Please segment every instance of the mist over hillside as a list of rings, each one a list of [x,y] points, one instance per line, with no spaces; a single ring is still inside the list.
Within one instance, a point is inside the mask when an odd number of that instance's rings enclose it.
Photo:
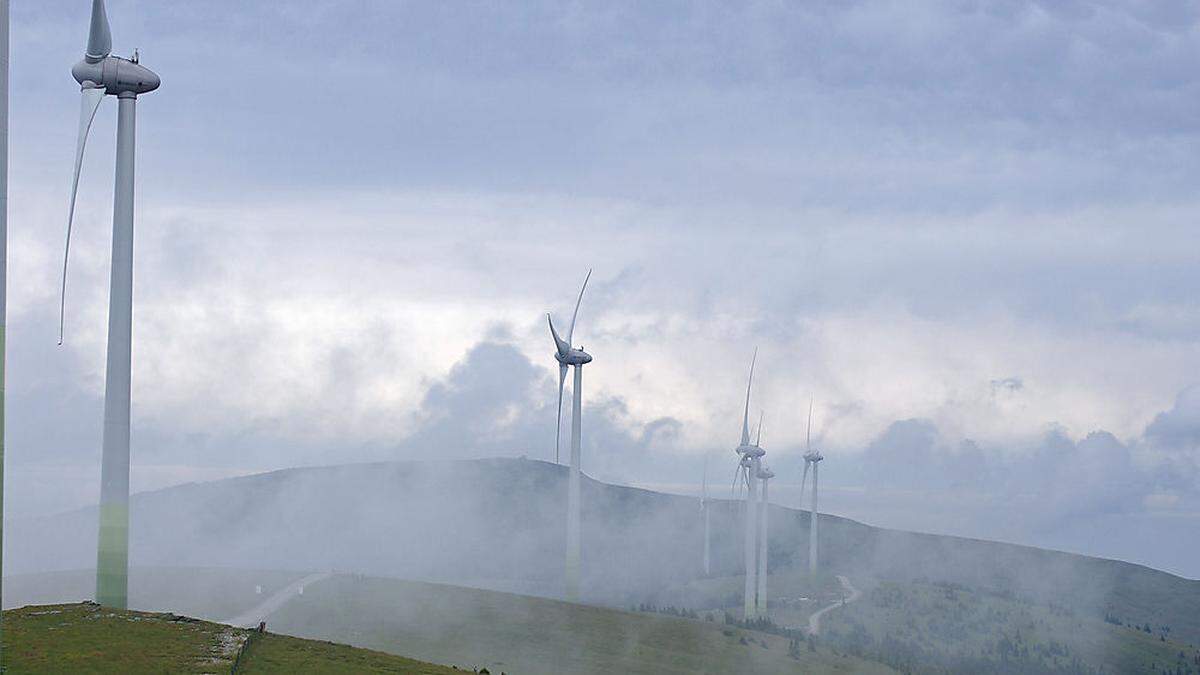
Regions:
[[[131,565],[138,566],[203,566],[304,571],[322,569],[449,583],[553,597],[561,597],[566,467],[522,458],[479,460],[383,463],[292,469],[142,493],[132,497]],[[1137,565],[1001,543],[882,529],[823,513],[819,539],[823,568],[864,580],[916,580],[960,583],[994,593],[1060,603],[1100,617],[1117,607],[1129,617],[1169,622],[1177,635],[1200,642],[1200,583]],[[702,521],[698,499],[584,480],[583,600],[620,607],[643,602],[687,606],[720,606],[725,599],[697,593],[693,582],[701,579]],[[84,509],[51,517],[11,522],[8,574],[87,568],[94,564],[96,510]],[[807,566],[808,513],[775,506],[770,516],[770,568],[773,577]],[[712,510],[713,577],[741,575],[741,502],[717,499]],[[769,590],[784,597],[789,590],[780,582]]]

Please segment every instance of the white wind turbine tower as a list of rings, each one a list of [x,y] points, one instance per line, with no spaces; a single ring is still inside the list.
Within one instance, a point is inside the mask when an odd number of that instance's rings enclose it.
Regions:
[[[4,387],[6,350],[7,250],[8,145],[9,71],[9,0],[0,0],[0,553],[3,549],[4,435],[5,391]],[[3,652],[0,648],[0,664],[3,664]],[[4,642],[0,630],[0,646]]]
[[[118,97],[118,114],[109,319],[106,369],[96,596],[98,604],[119,608],[127,607],[128,557],[128,518],[133,266],[135,122],[137,96],[156,90],[161,82],[157,75],[138,63],[137,52],[130,60],[112,55],[110,29],[103,0],[93,0],[90,30],[84,59],[72,67],[72,74],[83,89],[64,255],[62,297],[60,304],[60,345],[63,337],[67,263],[77,190],[85,145],[97,109],[106,94]]]
[[[759,542],[757,576],[757,611],[760,616],[765,616],[767,609],[767,597],[766,593],[767,567],[769,548],[768,544],[769,536],[768,519],[769,503],[769,482],[775,475],[767,466],[760,466],[757,477],[762,483],[760,506],[761,511],[758,524],[759,534]],[[755,446],[760,448],[762,424],[761,426],[761,417]]]
[[[757,524],[757,477],[760,468],[761,458],[765,453],[760,447],[751,444],[748,425],[748,409],[757,350],[756,349],[752,362],[748,381],[741,440],[735,451],[739,456],[739,476],[744,470],[747,488],[746,505],[746,520],[744,546],[745,581],[744,596],[744,618],[748,620],[757,617],[757,566],[756,562]]]
[[[564,383],[568,367],[574,365],[571,451],[567,507],[567,536],[565,574],[567,598],[576,602],[579,597],[580,573],[580,486],[581,458],[581,410],[582,366],[592,361],[592,357],[581,348],[572,347],[573,333],[583,295],[591,273],[590,268],[579,295],[565,341],[556,331],[549,312],[547,317],[550,330],[556,346],[555,359],[559,362],[560,378],[556,432],[556,464],[558,460],[558,450],[561,426],[561,408]]]
[[[814,575],[818,567],[818,474],[819,462],[824,459],[820,452],[811,448],[811,427],[812,405],[810,400],[810,410],[808,427],[807,442],[808,449],[804,456],[806,463],[806,472],[810,462],[812,466],[812,477],[813,481],[812,504],[810,513],[809,562],[809,572]]]

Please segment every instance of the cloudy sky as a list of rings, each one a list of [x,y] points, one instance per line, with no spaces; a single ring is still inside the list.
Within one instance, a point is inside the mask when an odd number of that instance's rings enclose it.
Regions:
[[[595,268],[576,336],[597,359],[585,372],[585,470],[601,479],[696,493],[708,458],[715,491],[729,493],[748,360],[760,350],[753,409],[764,411],[763,443],[783,485],[771,494],[795,503],[808,402],[813,398],[827,508],[875,524],[1014,541],[1131,560],[1200,578],[1200,256],[1196,187],[1200,172],[1200,15],[1197,3],[1086,2],[624,3],[417,3],[365,0],[292,2],[109,0],[116,53],[140,52],[165,84],[139,102],[133,461],[135,490],[304,464],[495,455],[553,458],[555,371],[543,312],[567,316],[587,268]],[[100,109],[86,157],[71,265],[66,346],[56,347],[58,283],[79,94],[68,68],[81,57],[87,33],[87,1],[13,2],[7,514],[20,517],[92,504],[98,495],[115,117],[112,100]]]

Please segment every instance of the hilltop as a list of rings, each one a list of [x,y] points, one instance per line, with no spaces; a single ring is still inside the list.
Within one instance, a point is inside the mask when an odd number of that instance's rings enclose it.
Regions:
[[[270,570],[253,583],[241,579],[211,582],[228,593],[215,593],[200,583],[193,594],[228,606],[205,609],[204,617],[219,618],[235,613],[231,596],[240,598],[314,570],[340,570],[374,576],[436,582],[550,598],[561,596],[566,467],[518,458],[468,461],[400,462],[293,469],[138,494],[131,499],[131,558],[138,567],[198,567]],[[1124,625],[1169,627],[1171,639],[1184,646],[1200,644],[1200,583],[1138,565],[1002,543],[883,529],[822,513],[821,542],[823,566],[827,571],[850,576],[866,593],[887,582],[905,587],[949,583],[973,593],[1044,608],[1061,607],[1090,622],[1112,618]],[[584,480],[584,602],[621,610],[643,604],[701,609],[737,608],[740,589],[740,502],[717,500],[712,508],[714,574],[705,579],[701,569],[702,527],[698,499]],[[35,520],[11,523],[8,573],[33,572],[52,559],[62,568],[89,568],[94,562],[96,510],[88,509]],[[802,620],[806,607],[788,613],[787,602],[828,588],[809,589],[805,568],[808,534],[808,513],[773,506],[770,521],[771,603],[782,623]],[[142,598],[142,607],[189,611],[189,595],[148,571],[131,581],[131,598]],[[90,594],[90,580],[83,581],[72,596],[34,595],[28,601],[80,600]],[[41,575],[43,588],[62,591],[63,580]]]

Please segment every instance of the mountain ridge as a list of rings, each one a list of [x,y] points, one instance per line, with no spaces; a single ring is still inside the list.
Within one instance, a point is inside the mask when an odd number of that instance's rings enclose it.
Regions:
[[[131,564],[142,566],[215,566],[286,570],[336,569],[560,598],[566,467],[538,460],[490,458],[473,460],[393,461],[289,468],[138,493],[131,498]],[[1134,563],[989,540],[886,529],[823,512],[820,532],[823,567],[857,578],[937,581],[967,585],[990,593],[1018,595],[1069,604],[1094,616],[1118,613],[1132,621],[1168,621],[1179,634],[1200,643],[1200,582]],[[698,498],[584,479],[584,601],[602,605],[723,603],[728,599],[697,595],[691,582],[701,580],[702,523]],[[49,559],[60,569],[85,568],[94,563],[95,508],[11,523],[9,573],[43,571]],[[772,505],[770,561],[772,572],[806,569],[808,512]],[[712,508],[713,576],[728,577],[741,575],[740,500],[715,499]]]

